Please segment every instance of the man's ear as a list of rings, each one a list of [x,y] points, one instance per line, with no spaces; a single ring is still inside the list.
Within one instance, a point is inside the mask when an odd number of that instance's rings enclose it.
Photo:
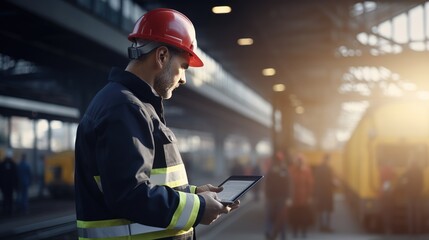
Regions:
[[[157,65],[161,68],[168,62],[169,58],[169,54],[170,54],[167,47],[163,46],[162,46],[156,49],[156,59]]]

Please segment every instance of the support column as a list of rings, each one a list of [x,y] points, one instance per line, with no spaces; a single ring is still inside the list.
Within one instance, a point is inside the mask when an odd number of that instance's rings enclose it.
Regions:
[[[284,149],[290,149],[296,147],[296,144],[294,138],[294,131],[293,126],[295,113],[293,108],[288,104],[284,104],[281,109],[282,115],[281,121],[282,129],[280,134],[282,139],[281,144],[281,148]]]
[[[225,136],[227,135],[220,131],[218,131],[214,133],[215,147],[215,161],[214,176],[217,177],[221,177],[225,176],[229,172],[228,169],[228,165],[226,162],[225,152],[224,148]]]
[[[32,119],[33,125],[33,132],[34,136],[33,145],[33,154],[32,152],[33,158],[33,169],[37,169],[36,170],[40,168],[38,158],[38,145],[37,140],[38,142],[37,127],[37,119]]]
[[[6,146],[7,144],[7,148],[11,148],[12,144],[11,143],[12,125],[12,121],[11,116],[8,116],[7,119],[8,128],[7,133],[7,138],[6,142],[7,140]]]
[[[52,153],[52,133],[51,120],[48,120],[48,137],[47,135],[48,140],[47,138],[48,144],[48,153]]]
[[[258,154],[256,150],[256,147],[259,141],[260,140],[255,137],[250,137],[249,140],[250,146],[251,144],[250,155],[250,162],[252,165],[257,164],[259,164],[259,159],[260,161]]]
[[[272,110],[273,108],[271,116],[272,118],[272,127],[271,131],[272,137],[272,147],[274,152],[278,150],[280,147],[279,129],[277,128],[280,126],[279,123],[277,113],[279,109],[279,97],[277,93],[274,93],[273,95]]]

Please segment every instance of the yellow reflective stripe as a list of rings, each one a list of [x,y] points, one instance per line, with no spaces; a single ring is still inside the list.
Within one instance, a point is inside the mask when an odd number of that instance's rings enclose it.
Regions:
[[[185,206],[176,224],[176,229],[190,229],[185,227],[187,224],[191,215],[193,208],[193,204],[194,200],[193,195],[195,194],[184,194],[186,195],[186,199]]]
[[[180,197],[179,204],[176,210],[168,227],[168,229],[182,229],[186,230],[191,228],[194,224],[196,220],[200,206],[200,202],[198,196],[195,194],[191,194],[182,192],[178,192]]]
[[[197,186],[192,185],[188,186],[190,187],[190,193],[192,193],[196,194]]]
[[[185,229],[191,228],[194,225],[197,218],[200,207],[200,201],[199,197],[195,194],[192,194],[193,199],[193,207],[189,219],[188,217],[188,221],[184,228]],[[191,194],[187,194],[190,195],[192,195]]]
[[[167,174],[165,173],[180,171],[185,170],[185,167],[183,163],[173,166],[170,166],[165,168],[161,168],[153,169],[151,170],[151,174]]]
[[[188,183],[188,181],[184,179],[176,181],[171,181],[163,185],[170,187],[170,188],[174,188],[180,186],[187,185]]]
[[[130,240],[130,236],[123,236],[121,237],[109,237],[108,240]],[[98,240],[107,239],[105,238],[90,238],[82,237],[78,237],[78,240]]]
[[[179,191],[179,203],[169,225],[167,228],[168,229],[176,228],[176,225],[183,210],[186,204],[186,193],[182,192]]]
[[[105,227],[114,226],[127,225],[131,223],[131,221],[124,219],[111,219],[107,220],[103,220],[91,221],[87,221],[77,220],[77,227],[80,228],[88,228]]]
[[[194,230],[192,228],[188,230],[180,230],[170,229],[160,232],[149,233],[145,234],[134,235],[130,238],[133,240],[150,240],[169,237],[176,236],[178,236],[189,233],[190,232]],[[110,237],[109,240],[111,240]]]
[[[100,191],[103,192],[101,181],[100,176],[93,176],[96,183]]]
[[[165,168],[161,168],[153,169],[151,171],[150,182],[156,185],[164,185],[168,186],[172,188],[180,186],[187,185],[188,181],[185,167],[183,163],[181,164]]]

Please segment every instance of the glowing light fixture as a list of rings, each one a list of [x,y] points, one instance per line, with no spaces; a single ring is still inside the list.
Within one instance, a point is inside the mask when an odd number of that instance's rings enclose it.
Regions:
[[[274,76],[276,74],[276,70],[273,68],[266,68],[262,70],[262,74],[265,76]]]
[[[303,114],[305,111],[304,107],[300,106],[299,106],[295,108],[295,112],[298,114]]]
[[[212,8],[212,12],[216,14],[226,14],[231,12],[232,10],[230,6],[216,6]]]
[[[277,84],[273,85],[273,91],[277,92],[281,92],[285,91],[286,87],[284,84]]]
[[[251,38],[241,38],[237,40],[238,45],[245,46],[254,44],[253,43],[253,39]]]

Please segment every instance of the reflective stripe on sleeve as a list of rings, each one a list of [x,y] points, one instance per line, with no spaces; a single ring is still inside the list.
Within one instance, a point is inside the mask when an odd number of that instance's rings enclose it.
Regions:
[[[196,194],[197,186],[192,185],[188,186],[190,187],[190,193],[192,193]]]
[[[182,229],[187,230],[191,228],[194,224],[196,220],[200,206],[200,200],[196,194],[191,194],[182,192],[178,192],[180,197],[179,204],[167,229]]]
[[[161,168],[153,169],[151,171],[150,182],[156,185],[165,185],[172,188],[180,186],[187,185],[188,181],[185,167],[183,163],[178,165],[165,168]]]
[[[130,223],[129,221],[122,219],[112,219],[114,220],[91,221],[77,221],[77,230],[79,239],[103,239],[107,238],[112,239],[129,239],[129,236],[132,236],[132,239],[146,239],[163,238],[167,237],[176,236],[188,233],[194,229],[191,228],[186,230],[176,229],[168,229],[149,226],[144,225],[136,223]]]

